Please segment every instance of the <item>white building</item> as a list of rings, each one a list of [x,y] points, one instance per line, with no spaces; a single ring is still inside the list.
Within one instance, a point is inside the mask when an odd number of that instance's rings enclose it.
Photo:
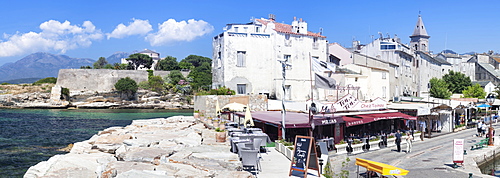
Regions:
[[[253,19],[248,23],[237,23],[229,24],[224,28],[224,32],[214,37],[213,42],[212,70],[213,76],[212,80],[214,88],[225,86],[236,91],[237,94],[265,94],[272,98],[282,99],[283,94],[282,81],[283,83],[282,66],[281,61],[286,61],[290,66],[286,66],[286,80],[284,86],[286,93],[285,100],[304,101],[311,98],[311,94],[314,95],[314,99],[325,98],[321,89],[314,89],[311,92],[314,77],[311,72],[310,58],[315,58],[321,61],[327,61],[327,55],[328,53],[326,37],[321,35],[321,33],[315,33],[308,31],[308,26],[306,21],[294,19],[290,25],[276,22],[274,15],[270,15],[270,19]]]

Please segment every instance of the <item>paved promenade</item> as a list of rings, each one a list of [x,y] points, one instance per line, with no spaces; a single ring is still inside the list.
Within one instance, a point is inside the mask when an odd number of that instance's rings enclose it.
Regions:
[[[355,164],[355,158],[361,158],[388,164],[411,171],[404,178],[419,178],[423,177],[430,178],[436,177],[440,178],[449,177],[469,177],[469,173],[473,173],[473,177],[495,177],[481,174],[474,160],[481,161],[500,151],[500,137],[496,136],[495,145],[485,148],[477,150],[470,150],[471,146],[478,142],[486,137],[475,137],[476,129],[474,128],[453,133],[437,134],[433,134],[433,138],[426,138],[421,142],[419,137],[414,141],[412,152],[405,154],[406,145],[402,143],[402,148],[403,152],[395,152],[396,146],[350,155],[343,154],[339,155],[330,152],[330,160],[334,165],[334,170],[336,174],[341,168],[341,164],[347,157],[351,160],[344,169],[349,171],[349,177],[357,177],[356,173],[358,168]],[[261,160],[262,170],[256,177],[287,177],[290,164],[288,159],[272,148],[268,148],[270,152],[262,154],[263,159]],[[452,159],[453,139],[465,139],[465,148],[468,154],[464,156],[464,165],[457,168],[452,168],[453,163]],[[307,177],[318,177],[317,172],[311,170]],[[364,167],[359,167],[359,172],[362,173],[366,171]],[[303,175],[295,174],[291,177],[303,177]],[[493,125],[496,129],[500,124]]]

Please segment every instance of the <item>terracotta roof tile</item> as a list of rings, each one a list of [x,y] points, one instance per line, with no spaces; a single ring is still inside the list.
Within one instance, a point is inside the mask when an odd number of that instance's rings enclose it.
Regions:
[[[292,26],[290,25],[281,23],[273,22],[275,24],[275,28],[274,30],[281,33],[292,34],[297,35],[301,35],[317,37],[326,38],[326,36],[323,36],[318,33],[315,33],[308,31],[307,34],[303,34],[294,32],[292,30]],[[269,24],[267,23],[269,22],[261,19],[255,19],[259,22],[265,25]]]

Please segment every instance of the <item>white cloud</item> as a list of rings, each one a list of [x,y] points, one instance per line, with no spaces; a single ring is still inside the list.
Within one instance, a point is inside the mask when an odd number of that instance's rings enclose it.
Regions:
[[[122,23],[118,25],[117,26],[112,32],[113,33],[108,33],[107,36],[108,39],[113,38],[122,38],[133,35],[144,35],[153,30],[151,25],[148,20],[133,19],[133,22],[129,23],[128,27]]]
[[[40,33],[33,32],[23,33],[16,32],[18,33],[12,35],[4,34],[3,36],[6,40],[0,42],[0,57],[6,57],[41,51],[48,51],[55,50],[64,53],[68,50],[75,49],[81,47],[89,47],[93,41],[102,39],[103,35],[101,31],[95,28],[91,21],[85,21],[82,26],[72,25],[69,21],[61,22],[53,20],[48,21],[44,22],[38,27],[42,30]]]
[[[193,19],[186,21],[175,22],[177,21],[173,19],[169,19],[161,24],[159,24],[159,28],[158,32],[154,33],[148,34],[145,41],[149,41],[152,46],[157,46],[170,43],[176,41],[191,41],[196,38],[212,32],[214,28],[208,23],[202,20],[197,21]]]

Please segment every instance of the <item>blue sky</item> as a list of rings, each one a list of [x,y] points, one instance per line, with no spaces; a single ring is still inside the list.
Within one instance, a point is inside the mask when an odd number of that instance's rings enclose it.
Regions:
[[[360,40],[363,44],[371,42],[371,36],[378,37],[378,32],[393,37],[396,33],[403,43],[408,43],[420,11],[430,39],[430,49],[435,53],[449,48],[459,53],[474,52],[485,52],[489,50],[500,52],[500,34],[500,13],[496,13],[500,1],[447,1],[414,0],[400,1],[371,0],[347,1],[210,1],[129,1],[125,0],[119,1],[86,0],[66,1],[55,0],[47,1],[34,0],[30,1],[4,1],[0,7],[0,65],[10,62],[14,62],[34,52],[46,52],[80,58],[90,58],[96,60],[100,57],[107,57],[116,52],[131,52],[135,50],[151,49],[160,53],[162,57],[173,56],[180,60],[191,54],[212,57],[212,37],[222,32],[223,27],[229,23],[247,23],[252,18],[267,18],[268,14],[275,14],[277,22],[290,24],[294,17],[301,18],[307,22],[309,31],[318,32],[321,27],[329,42],[336,42],[350,48],[352,39]]]

